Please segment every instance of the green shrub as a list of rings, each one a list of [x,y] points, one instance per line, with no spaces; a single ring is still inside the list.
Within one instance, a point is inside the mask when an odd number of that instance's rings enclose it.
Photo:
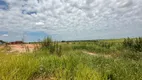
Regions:
[[[137,60],[141,60],[142,58],[142,52],[134,52],[126,50],[127,51],[121,52],[120,57],[123,57],[124,59]]]
[[[43,41],[39,42],[41,43],[41,49],[43,50],[47,50],[51,53],[49,54],[54,54],[54,53],[58,55],[59,56],[61,56],[62,52],[62,46],[58,44],[60,43],[54,41],[54,43],[50,37],[45,38]]]
[[[124,48],[125,47],[136,52],[142,52],[142,38],[140,36],[139,38],[131,39],[130,38],[124,39],[123,46],[124,44]]]

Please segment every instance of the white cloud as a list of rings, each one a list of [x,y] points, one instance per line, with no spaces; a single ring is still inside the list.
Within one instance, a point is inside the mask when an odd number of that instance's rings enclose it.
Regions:
[[[8,37],[8,34],[3,34],[2,37]]]
[[[135,30],[136,27],[142,31],[141,25],[142,23],[142,0],[38,0],[27,0],[5,0],[9,5],[9,10],[0,10],[0,25],[1,23],[0,29],[6,28],[9,31],[20,32],[37,30],[44,31],[54,37],[52,38],[59,39],[94,39],[106,37],[111,38],[115,33],[117,37],[130,36],[131,36],[131,34],[123,34],[124,33],[126,32],[122,30],[125,28],[136,36],[139,35],[137,30]],[[122,36],[114,32],[118,30],[116,29],[120,29],[120,33],[124,35]],[[108,30],[108,33],[105,31],[104,30]],[[24,14],[21,12],[24,11]],[[104,35],[109,34],[106,36]],[[133,29],[133,31],[130,30]]]
[[[36,25],[43,26],[45,24],[42,22],[37,22]]]

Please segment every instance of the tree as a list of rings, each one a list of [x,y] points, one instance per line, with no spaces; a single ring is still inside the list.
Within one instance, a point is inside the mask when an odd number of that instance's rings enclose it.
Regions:
[[[7,43],[5,41],[1,40],[0,39],[0,44],[2,44]]]

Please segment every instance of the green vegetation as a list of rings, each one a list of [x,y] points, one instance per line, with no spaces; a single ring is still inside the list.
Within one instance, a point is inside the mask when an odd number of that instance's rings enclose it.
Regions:
[[[54,54],[54,53],[58,55],[59,56],[61,56],[62,50],[61,44],[60,46],[58,42],[53,42],[51,38],[48,37],[46,38],[41,42],[40,41],[41,45],[41,50],[45,50],[46,51],[47,50],[51,53],[49,54]]]
[[[92,41],[86,42],[88,41],[78,42],[53,42],[51,38],[47,38],[40,42],[41,46],[42,47],[32,53],[27,52],[23,54],[19,54],[11,53],[7,55],[6,53],[1,50],[0,57],[0,80],[142,80],[142,52],[138,50],[137,52],[137,47],[133,47],[127,46],[132,41],[126,39],[123,41],[108,41],[104,40],[98,41]],[[109,55],[112,57],[106,58],[108,57],[99,56],[95,56],[83,53],[83,51],[91,52],[96,54],[103,55]],[[137,40],[138,38],[134,39],[131,40],[134,40],[132,44],[136,46],[141,45],[140,40],[142,39]]]
[[[128,39],[124,39],[123,45],[127,48],[131,49],[137,52],[142,52],[142,38],[137,38],[133,39],[127,38]]]
[[[2,44],[7,43],[5,41],[1,40],[0,39],[0,44]]]

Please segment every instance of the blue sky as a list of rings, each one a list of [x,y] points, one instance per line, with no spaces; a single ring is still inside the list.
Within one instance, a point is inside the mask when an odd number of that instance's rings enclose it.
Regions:
[[[26,35],[25,38],[27,41],[36,41],[41,40],[49,35],[45,34],[47,33],[41,32],[26,32],[25,35]]]
[[[120,38],[129,37],[141,37],[142,35],[142,5],[142,0],[0,0],[0,39],[6,40],[9,41],[17,40],[21,40],[23,34],[26,33],[26,40],[29,41],[35,41],[44,37],[45,36],[51,36],[55,40],[79,40],[100,39]]]
[[[4,39],[2,40],[11,41],[20,40],[25,39],[23,40],[27,42],[30,41],[36,41],[41,40],[48,36],[46,33],[40,31],[32,32],[31,31],[27,32],[20,33],[20,34],[16,32],[10,32],[4,31],[0,31],[0,38]]]
[[[0,9],[7,10],[8,9],[8,5],[4,0],[0,0]]]
[[[9,33],[6,31],[0,31],[0,35],[7,34]]]

